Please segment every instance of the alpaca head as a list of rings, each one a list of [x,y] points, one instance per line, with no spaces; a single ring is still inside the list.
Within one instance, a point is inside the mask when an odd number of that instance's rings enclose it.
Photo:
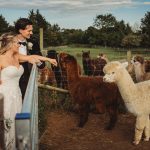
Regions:
[[[59,56],[59,60],[61,64],[61,67],[65,69],[70,68],[68,67],[72,67],[72,64],[77,64],[77,62],[74,56],[71,55],[66,53],[60,53]]]
[[[116,61],[114,61],[109,63],[104,67],[103,71],[105,74],[105,76],[103,78],[104,82],[116,82],[121,72],[120,71],[123,67],[120,62]]]
[[[134,56],[131,61],[131,63],[132,63],[136,74],[140,74],[138,73],[142,74],[141,73],[143,74],[145,71],[145,67],[144,58],[140,56],[136,55],[138,56]]]
[[[142,56],[136,55],[138,56],[133,56],[131,62],[133,64],[137,62],[141,64],[144,64],[144,58]]]
[[[90,59],[90,51],[85,51],[87,52],[83,51],[82,52],[82,57],[83,61],[89,61]]]

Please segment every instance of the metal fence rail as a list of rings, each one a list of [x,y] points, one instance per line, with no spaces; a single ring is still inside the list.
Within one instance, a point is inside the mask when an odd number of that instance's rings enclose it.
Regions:
[[[21,113],[17,114],[16,117],[16,133],[17,149],[22,150],[38,150],[38,87],[36,78],[37,76],[37,67],[34,65],[33,65],[27,88],[25,96]]]

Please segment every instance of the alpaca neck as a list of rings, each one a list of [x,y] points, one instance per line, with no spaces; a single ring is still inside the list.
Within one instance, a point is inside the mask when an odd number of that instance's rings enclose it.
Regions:
[[[126,102],[124,103],[130,103],[133,98],[132,99],[133,95],[133,94],[137,94],[137,90],[136,86],[131,77],[127,71],[126,69],[118,70],[121,72],[119,72],[120,74],[118,80],[116,82],[120,92],[122,96],[124,101]]]
[[[70,83],[78,80],[79,78],[79,73],[77,63],[73,63],[75,64],[68,65],[67,70],[67,74],[68,82]]]
[[[145,66],[141,64],[137,64],[139,65],[134,65],[135,74],[137,82],[142,81],[143,81],[143,80],[145,73],[145,68],[144,70]]]

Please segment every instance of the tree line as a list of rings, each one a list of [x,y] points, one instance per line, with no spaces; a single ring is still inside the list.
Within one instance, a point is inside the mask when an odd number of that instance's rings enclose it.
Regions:
[[[88,27],[86,30],[76,29],[68,29],[60,28],[58,24],[50,24],[45,18],[39,11],[38,8],[36,11],[32,10],[29,11],[28,17],[33,23],[33,29],[34,35],[38,40],[39,38],[39,28],[43,28],[44,34],[44,46],[56,46],[63,45],[78,44],[82,44],[90,46],[93,46],[98,45],[108,47],[106,46],[119,48],[120,47],[130,48],[137,47],[149,48],[150,46],[150,12],[146,12],[142,19],[141,17],[141,22],[140,26],[136,28],[136,27],[132,28],[128,23],[126,24],[123,20],[119,21],[111,14],[97,15],[94,20],[93,25]],[[10,31],[14,31],[14,26],[9,24],[6,20],[1,14],[0,17],[0,35],[6,32]]]

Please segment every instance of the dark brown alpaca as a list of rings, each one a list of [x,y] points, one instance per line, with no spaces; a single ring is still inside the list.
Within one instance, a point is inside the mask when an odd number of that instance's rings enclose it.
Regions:
[[[91,59],[90,55],[90,51],[86,52],[82,51],[82,59],[83,67],[85,75],[92,76],[90,75],[97,76],[104,76],[103,67],[104,69],[104,67],[107,63],[107,61],[102,57],[103,55],[102,53],[100,57],[95,59]]]
[[[60,60],[64,57],[62,56],[66,56],[66,53],[62,52],[61,54],[60,52],[58,56],[59,60],[59,64],[61,72],[61,78],[63,87],[61,87],[68,90],[68,83],[67,76],[66,67],[65,69],[62,63],[61,64],[62,60]],[[78,63],[79,76],[80,75],[82,74],[81,67]]]
[[[109,130],[114,127],[117,120],[117,119],[118,99],[120,94],[119,95],[118,89],[116,85],[112,83],[104,83],[102,77],[94,77],[80,76],[79,73],[76,59],[72,56],[68,54],[64,55],[62,55],[61,60],[62,66],[66,69],[69,87],[69,91],[74,102],[75,103],[79,105],[79,110],[80,120],[78,125],[79,127],[83,127],[85,123],[86,123],[88,119],[89,111],[90,104],[95,103],[97,109],[100,113],[104,113],[105,109],[109,114],[110,120],[108,126],[105,128]]]

